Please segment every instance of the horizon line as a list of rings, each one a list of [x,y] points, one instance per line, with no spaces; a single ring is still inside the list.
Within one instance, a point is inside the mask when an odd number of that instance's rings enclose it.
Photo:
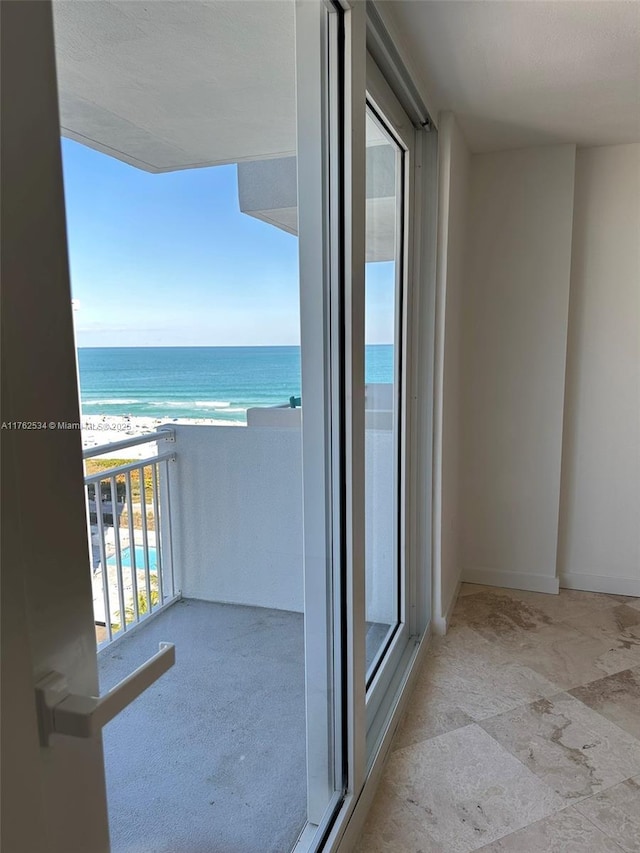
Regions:
[[[184,344],[146,345],[130,345],[117,344],[113,345],[92,346],[82,345],[77,345],[75,349],[150,349],[183,348],[188,349],[221,348],[300,348],[301,344],[204,344],[188,345]],[[394,346],[393,342],[387,343],[365,343],[365,346]]]

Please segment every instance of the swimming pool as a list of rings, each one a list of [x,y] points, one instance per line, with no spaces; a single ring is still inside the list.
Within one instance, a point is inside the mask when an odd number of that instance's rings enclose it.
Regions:
[[[145,558],[144,556],[145,550],[143,546],[136,545],[134,551],[136,570],[144,570],[145,566]],[[155,547],[149,546],[148,550],[149,570],[152,572],[157,571],[157,553]],[[132,563],[131,548],[128,547],[121,550],[121,563],[123,568],[131,568]],[[111,567],[117,565],[116,555],[115,554],[107,559],[107,565]]]

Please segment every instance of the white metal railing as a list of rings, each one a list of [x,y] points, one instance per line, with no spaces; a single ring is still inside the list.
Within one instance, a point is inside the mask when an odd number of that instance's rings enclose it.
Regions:
[[[95,625],[104,625],[104,637],[100,639],[99,646],[106,645],[176,599],[172,552],[171,507],[167,466],[175,462],[175,452],[161,452],[157,449],[154,455],[120,464],[115,460],[106,468],[90,473],[85,473],[85,493],[87,509],[94,604]],[[175,441],[175,430],[160,430],[155,432],[85,450],[82,457],[85,461],[146,444]]]

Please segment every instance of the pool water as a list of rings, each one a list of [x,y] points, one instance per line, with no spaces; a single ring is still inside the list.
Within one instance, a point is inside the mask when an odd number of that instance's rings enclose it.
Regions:
[[[134,550],[135,552],[135,560],[136,570],[144,570],[145,566],[145,550],[143,546],[136,545]],[[121,563],[123,568],[131,568],[132,564],[131,549],[132,548],[128,547],[121,550]],[[157,571],[157,555],[155,547],[149,546],[148,551],[149,570],[152,572]],[[117,566],[116,554],[115,554],[107,559],[107,566]]]

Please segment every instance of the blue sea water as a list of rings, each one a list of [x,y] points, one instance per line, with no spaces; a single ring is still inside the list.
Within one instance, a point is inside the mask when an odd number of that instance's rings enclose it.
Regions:
[[[83,415],[139,416],[154,418],[209,418],[232,422],[246,423],[246,411],[249,407],[287,404],[291,396],[301,397],[300,348],[296,346],[274,346],[270,347],[181,347],[155,348],[79,348],[78,354]],[[366,355],[366,382],[391,382],[393,375],[393,345],[368,345]]]

